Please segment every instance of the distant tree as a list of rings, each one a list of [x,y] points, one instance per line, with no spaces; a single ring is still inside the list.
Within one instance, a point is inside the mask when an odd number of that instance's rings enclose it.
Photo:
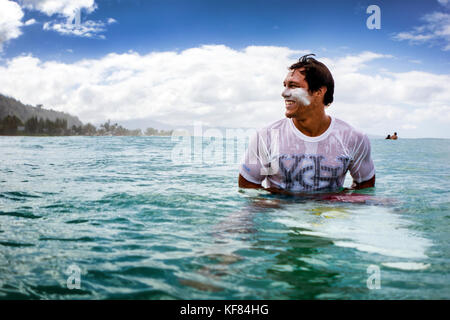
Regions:
[[[29,134],[33,134],[38,133],[38,121],[37,117],[30,117],[25,123],[25,132]]]
[[[172,135],[173,130],[168,131],[155,129],[150,127],[151,128],[147,128],[145,132],[145,135],[150,136],[168,136]]]
[[[13,135],[17,134],[17,130],[18,126],[22,126],[23,124],[21,120],[18,117],[14,116],[8,115],[0,121],[0,134],[9,135]]]
[[[142,133],[141,129],[131,130],[128,129],[123,127],[117,123],[111,124],[111,120],[109,120],[103,124],[101,124],[98,131],[97,130],[97,135],[103,135],[124,136],[138,136],[142,135]]]
[[[42,129],[45,133],[46,132],[51,135],[56,134],[57,130],[55,123],[48,119],[46,119],[44,125]]]
[[[72,125],[72,127],[70,131],[71,134],[74,135],[81,135],[82,131],[82,126],[80,125],[81,126]]]
[[[87,135],[92,136],[97,134],[97,131],[95,126],[90,123],[87,123],[87,124],[81,127],[81,134],[83,135]]]
[[[54,124],[53,125],[54,130],[53,134],[60,135],[68,134],[67,133],[67,121],[68,120],[64,119],[57,118]]]
[[[100,128],[105,130],[104,131],[104,132],[108,132],[110,131],[111,123],[110,125],[110,121],[108,118],[108,121],[103,124],[100,125]]]
[[[45,122],[43,118],[39,118],[38,123],[38,128],[37,133],[41,133],[48,132],[48,129],[46,129],[45,124]]]
[[[164,130],[160,130],[160,135],[165,136],[171,136],[173,132],[173,130],[166,131]]]
[[[150,136],[156,135],[158,134],[158,130],[150,127],[151,128],[147,128],[145,132],[145,135]]]
[[[133,136],[141,136],[142,134],[142,130],[140,129],[136,129],[134,130],[130,130],[130,135]]]

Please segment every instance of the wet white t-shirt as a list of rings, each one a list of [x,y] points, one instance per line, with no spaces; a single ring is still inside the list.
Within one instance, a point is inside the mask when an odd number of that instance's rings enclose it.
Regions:
[[[250,138],[249,144],[240,168],[240,173],[246,180],[260,185],[267,177],[267,186],[297,192],[307,192],[314,191],[335,190],[343,187],[346,174],[349,170],[354,181],[358,183],[371,179],[375,175],[375,170],[371,155],[370,141],[366,135],[356,130],[344,121],[331,117],[331,123],[329,127],[321,136],[311,137],[305,135],[295,127],[292,119],[284,118],[258,131]]]

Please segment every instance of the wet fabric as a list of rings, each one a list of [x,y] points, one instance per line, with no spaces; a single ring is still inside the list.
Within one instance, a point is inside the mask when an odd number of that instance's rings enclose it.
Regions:
[[[343,187],[346,173],[349,171],[354,181],[359,183],[371,179],[375,173],[375,168],[371,156],[371,147],[368,137],[343,121],[331,116],[331,122],[329,127],[322,135],[315,137],[310,137],[305,135],[295,127],[292,119],[287,118],[277,121],[258,131],[250,138],[249,145],[240,166],[240,174],[247,180],[254,183],[261,184],[265,180],[266,187],[275,187],[281,189],[298,192],[333,190]]]

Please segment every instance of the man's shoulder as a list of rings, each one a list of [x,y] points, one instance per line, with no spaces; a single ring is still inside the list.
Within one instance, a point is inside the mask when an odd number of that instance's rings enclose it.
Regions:
[[[278,134],[279,131],[284,132],[284,130],[286,130],[288,123],[287,121],[289,120],[288,118],[284,118],[273,122],[263,127],[256,130],[255,129],[254,135],[264,137],[268,139],[275,134]]]
[[[342,134],[344,134],[355,137],[355,138],[360,139],[367,137],[367,135],[363,132],[357,129],[348,123],[340,119],[336,118],[334,118],[334,122],[335,122],[333,129],[338,132]]]
[[[339,140],[343,144],[352,149],[357,148],[363,145],[370,146],[370,140],[367,135],[363,132],[357,129],[343,120],[335,118],[333,130],[335,134],[331,134],[334,138]]]
[[[265,131],[273,129],[280,129],[286,126],[287,122],[290,119],[288,118],[284,118],[277,120],[273,122],[268,125],[267,125],[260,129],[261,131]]]

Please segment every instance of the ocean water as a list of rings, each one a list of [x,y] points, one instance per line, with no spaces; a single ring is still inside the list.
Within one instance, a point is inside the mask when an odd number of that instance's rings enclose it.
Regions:
[[[0,137],[0,299],[450,299],[450,251],[449,247],[450,197],[450,139],[401,139],[397,141],[372,140],[372,152],[377,172],[376,188],[363,191],[372,199],[363,203],[334,202],[302,197],[284,197],[253,190],[237,189],[238,163],[242,150],[234,146],[235,140],[216,140],[219,146],[225,146],[225,152],[212,152],[205,141],[206,155],[192,144],[193,157],[176,157],[181,142],[170,137]],[[346,185],[352,182],[348,175]]]

